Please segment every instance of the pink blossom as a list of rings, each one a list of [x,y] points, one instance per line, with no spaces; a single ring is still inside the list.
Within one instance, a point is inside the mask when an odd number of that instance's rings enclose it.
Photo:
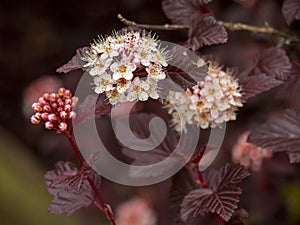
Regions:
[[[272,157],[272,152],[268,149],[259,147],[251,143],[247,142],[247,138],[248,138],[250,132],[249,131],[244,133],[238,138],[238,140],[232,149],[232,159],[233,161],[250,168],[255,171],[259,171],[261,167],[264,158],[268,158]]]
[[[68,122],[76,116],[76,113],[73,111],[76,105],[77,101],[77,97],[73,97],[70,91],[63,88],[60,88],[57,93],[50,93],[52,94],[47,93],[43,94],[38,100],[38,102],[32,104],[32,108],[35,113],[31,118],[31,122],[36,125],[37,124],[41,124],[46,127],[44,128],[57,130],[59,132],[65,132],[68,128]]]
[[[156,217],[153,211],[149,206],[145,200],[140,198],[135,198],[133,199],[128,201],[120,205],[119,206],[116,211],[116,224],[121,225],[155,225],[156,223]]]

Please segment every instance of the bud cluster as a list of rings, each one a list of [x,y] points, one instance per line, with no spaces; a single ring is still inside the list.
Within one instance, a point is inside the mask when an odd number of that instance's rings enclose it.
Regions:
[[[133,101],[137,100],[142,101],[146,101],[149,97],[153,99],[158,99],[157,86],[157,82],[162,79],[165,79],[166,75],[163,70],[167,65],[167,54],[165,50],[161,48],[156,38],[149,33],[143,32],[142,33],[130,31],[124,34],[114,34],[105,38],[100,38],[93,43],[90,48],[83,60],[87,62],[85,66],[90,75],[94,77],[95,92],[98,94],[105,93],[108,98],[110,103],[113,105],[127,101]]]
[[[170,91],[166,102],[166,107],[168,108],[168,112],[172,115],[172,123],[177,131],[186,130],[186,124],[194,124],[204,129],[211,127],[212,128],[227,121],[236,119],[236,112],[237,108],[242,106],[240,87],[230,72],[227,72],[210,62],[207,74],[203,81],[199,82],[193,87],[187,89],[184,93],[178,92]]]
[[[50,93],[52,94],[47,93],[43,94],[43,96],[38,99],[38,102],[32,104],[32,108],[35,113],[31,118],[31,122],[34,124],[40,124],[44,125],[48,129],[53,129],[62,132],[68,129],[68,122],[75,118],[76,114],[74,111],[75,106],[78,100],[77,97],[72,97],[72,93],[70,91],[63,88],[60,88],[57,93]]]

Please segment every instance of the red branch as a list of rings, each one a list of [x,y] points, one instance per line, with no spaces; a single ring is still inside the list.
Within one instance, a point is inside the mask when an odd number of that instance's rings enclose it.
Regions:
[[[194,174],[195,179],[197,183],[198,183],[205,189],[209,188],[209,187],[203,179],[201,171],[199,169],[198,165],[202,158],[205,152],[206,148],[204,145],[199,151],[190,161],[191,163],[196,164],[197,171],[197,175],[195,175],[194,170],[189,166],[184,167],[191,173]],[[218,214],[212,214],[215,215],[217,217],[220,222],[224,225],[226,224],[226,221]]]
[[[90,176],[88,176],[87,179],[95,194],[100,203],[100,204],[96,201],[93,202],[95,206],[101,210],[106,216],[109,221],[110,221],[111,225],[116,225],[111,208],[110,207],[108,204],[106,204],[101,195],[99,190],[96,186],[94,182]],[[81,167],[82,165],[83,167],[84,162],[82,158],[81,154],[71,134],[69,131],[65,131],[64,133],[66,136],[69,142],[78,161]]]

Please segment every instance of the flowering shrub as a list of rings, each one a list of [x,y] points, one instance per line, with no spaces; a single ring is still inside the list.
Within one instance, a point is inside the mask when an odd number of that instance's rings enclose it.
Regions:
[[[57,69],[57,72],[64,73],[79,69],[85,72],[84,78],[92,79],[91,84],[94,94],[80,99],[64,88],[60,88],[57,93],[44,93],[32,107],[34,112],[31,122],[66,136],[78,161],[78,165],[71,162],[58,162],[53,170],[47,172],[45,177],[48,190],[53,198],[48,210],[55,214],[72,214],[79,209],[93,204],[103,213],[112,225],[146,225],[163,224],[164,219],[175,225],[211,224],[215,222],[231,225],[243,225],[248,214],[239,204],[242,191],[240,184],[250,175],[248,168],[264,176],[264,159],[274,160],[278,152],[286,152],[290,163],[300,163],[300,117],[299,104],[296,100],[299,92],[299,78],[300,70],[298,53],[294,55],[285,50],[285,46],[299,43],[299,38],[292,34],[284,32],[268,26],[258,27],[245,24],[225,22],[216,19],[210,9],[211,0],[162,0],[162,9],[172,24],[160,25],[140,24],[126,19],[119,14],[118,17],[124,24],[130,26],[105,37],[100,37],[88,46],[77,50],[75,55],[68,63]],[[107,204],[101,190],[102,176],[108,178],[105,170],[102,175],[94,164],[99,158],[104,160],[100,162],[109,167],[108,171],[125,180],[135,176],[142,183],[146,178],[155,177],[167,168],[173,168],[169,163],[159,163],[171,158],[173,163],[182,167],[169,176],[167,192],[170,198],[169,204],[172,209],[171,216],[160,220],[160,215],[142,199],[134,199],[119,206],[114,214],[114,207]],[[227,43],[229,39],[227,31],[237,31],[237,29],[276,37],[276,47],[272,46],[259,52],[251,64],[241,71],[231,68],[226,69],[215,57],[203,54],[202,47]],[[128,125],[120,124],[114,136],[118,141],[118,156],[126,158],[130,167],[113,167],[110,162],[94,148],[88,158],[75,142],[76,126],[92,119],[98,119],[103,116],[109,116],[115,124],[127,118]],[[263,120],[255,121],[255,126],[245,127],[238,118],[251,99],[258,101],[262,93],[271,93],[273,101],[286,100],[280,111],[274,106],[267,110],[276,113],[264,115]],[[145,29],[180,30],[187,30],[188,39],[181,43],[181,48],[174,48],[170,51],[153,35]],[[282,8],[282,15],[288,25],[299,19],[300,4],[298,0],[284,0]],[[209,166],[219,149],[226,153],[226,147],[232,154],[232,160],[218,169],[209,168],[202,172],[202,165]],[[230,121],[235,126],[239,127],[242,134],[230,133],[219,135],[225,123]],[[154,113],[149,113],[149,107],[167,121],[168,126],[162,127],[153,122]],[[236,1],[248,7],[255,5],[258,1]],[[198,137],[201,130],[209,131],[211,137]],[[238,140],[234,146],[226,138],[231,135]],[[191,157],[184,151],[195,145]],[[117,138],[125,134],[126,144]],[[86,147],[90,143],[89,134],[84,134],[87,140]],[[139,170],[140,166],[149,166],[144,170]],[[101,127],[105,131],[108,139],[110,132]],[[138,106],[132,110],[135,100]],[[159,170],[151,170],[159,164]],[[124,127],[133,129],[124,131]],[[191,59],[196,56],[197,62]]]
[[[148,98],[157,99],[159,98],[157,91],[157,82],[166,77],[163,68],[167,66],[167,54],[159,45],[155,37],[145,31],[140,34],[139,32],[128,32],[124,34],[115,33],[114,35],[104,38],[100,38],[94,42],[86,53],[83,60],[87,62],[84,66],[88,69],[89,74],[94,77],[95,92],[98,94],[105,92],[108,98],[110,103],[114,105],[122,102],[139,100],[144,101],[148,100]],[[139,78],[144,74],[146,74],[143,78]]]
[[[171,91],[167,99],[167,108],[169,108],[169,113],[171,113],[173,117],[172,121],[177,131],[181,131],[181,123],[183,123],[183,129],[186,131],[185,124],[195,124],[204,129],[211,127],[213,128],[222,123],[231,120],[235,120],[236,116],[235,112],[238,107],[242,107],[241,94],[239,85],[230,72],[224,72],[218,67],[210,63],[208,70],[208,73],[204,80],[205,81],[198,82],[197,85],[187,89],[185,93]]]

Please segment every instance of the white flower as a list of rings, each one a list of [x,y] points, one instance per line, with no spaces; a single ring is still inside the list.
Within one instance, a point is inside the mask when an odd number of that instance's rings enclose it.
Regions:
[[[162,69],[161,65],[157,64],[150,64],[147,68],[146,66],[146,70],[148,74],[151,78],[159,80],[164,79],[166,78],[166,74],[162,71]]]
[[[112,105],[115,105],[126,101],[126,97],[115,88],[115,89],[106,92],[106,96],[108,97],[109,101]]]
[[[136,68],[137,67],[133,64],[132,64],[129,62],[121,61],[123,62],[116,62],[111,65],[110,68],[113,73],[113,79],[116,80],[121,79],[119,78],[124,78],[128,80],[131,80],[133,77],[133,72]]]
[[[157,88],[157,82],[154,80],[150,78],[147,78],[146,82],[149,86],[149,89],[147,90],[146,91],[150,98],[154,99],[158,99],[159,97],[158,91]]]
[[[166,54],[163,50],[159,50],[161,51],[157,51],[153,53],[152,59],[154,63],[160,64],[165,67],[168,66]]]
[[[208,81],[205,85],[205,86],[202,90],[201,88],[200,94],[201,96],[205,96],[208,102],[213,102],[213,101],[221,99],[223,96],[223,94],[219,84],[214,82],[215,83],[209,82]]]
[[[134,54],[135,58],[135,60],[136,60],[142,64],[144,66],[148,67],[150,65],[152,57],[151,56],[152,52],[145,48],[141,48],[139,51]]]
[[[112,58],[119,55],[119,52],[114,49],[114,46],[108,45],[104,45],[104,50],[100,57],[100,59],[103,59],[104,60],[108,58],[108,57]]]
[[[149,97],[148,93],[146,92],[150,89],[150,85],[146,82],[142,80],[140,80],[137,76],[133,81],[130,89],[128,94],[127,95],[127,100],[130,101],[140,100],[141,101],[147,101]]]
[[[103,60],[99,60],[98,58],[97,62],[96,62],[94,67],[92,67],[90,71],[89,72],[89,73],[91,76],[100,75],[104,73],[109,67],[111,63],[112,60],[111,59]]]
[[[131,81],[129,80],[124,79],[126,78],[121,78],[116,81],[117,85],[116,88],[117,86],[117,91],[121,93],[123,93],[127,91],[131,85]]]
[[[94,84],[96,85],[95,89],[95,93],[100,94],[106,91],[109,91],[113,89],[113,81],[108,73],[105,73],[100,76],[96,76],[94,79]]]
[[[117,104],[126,101],[127,99],[131,101],[136,100],[145,101],[149,98],[158,99],[159,97],[157,90],[157,82],[160,80],[165,79],[166,75],[163,70],[167,65],[167,52],[159,45],[156,37],[145,31],[141,32],[143,33],[131,31],[122,34],[114,33],[110,36],[104,37],[100,37],[92,43],[90,49],[86,53],[83,60],[87,62],[85,66],[90,75],[95,77],[94,81],[96,94],[106,92],[106,95],[111,104]]]
[[[242,106],[240,89],[237,82],[230,73],[226,73],[219,68],[211,64],[209,66],[208,74],[203,81],[199,82],[195,86],[190,89],[187,89],[185,93],[176,92],[170,91],[169,96],[168,94],[166,107],[168,108],[168,112],[172,115],[173,119],[172,121],[177,131],[186,130],[185,125],[179,130],[180,124],[195,124],[203,129],[211,127],[213,128],[227,121],[236,119],[236,112],[237,108]],[[185,122],[180,122],[177,118],[181,118]]]

